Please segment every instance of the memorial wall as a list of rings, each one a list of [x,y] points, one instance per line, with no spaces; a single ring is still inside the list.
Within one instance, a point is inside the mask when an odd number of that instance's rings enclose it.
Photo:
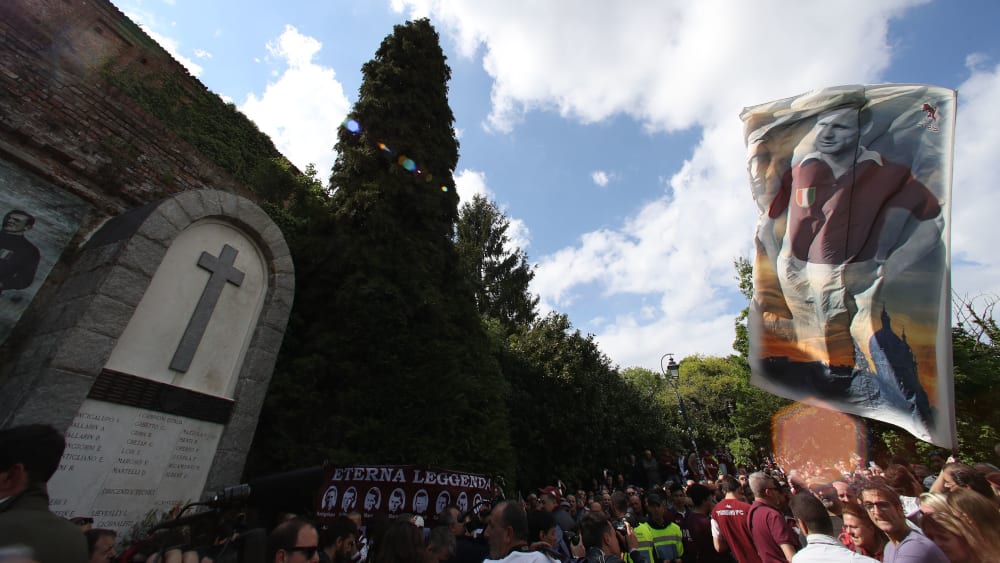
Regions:
[[[66,3],[60,0],[11,0],[0,6],[0,190],[0,427],[46,422],[66,433],[67,447],[59,469],[49,484],[52,510],[65,516],[93,516],[96,525],[123,531],[151,510],[163,510],[239,482],[284,331],[294,294],[294,268],[281,231],[256,204],[254,192],[178,136],[107,81],[109,71],[137,66],[172,76],[192,95],[206,95],[206,89],[109,2]]]

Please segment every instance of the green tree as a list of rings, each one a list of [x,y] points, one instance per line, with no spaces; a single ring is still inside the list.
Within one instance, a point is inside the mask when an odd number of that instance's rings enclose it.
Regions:
[[[662,404],[650,391],[623,377],[597,345],[592,335],[585,336],[575,329],[565,315],[552,313],[510,337],[510,345],[503,350],[501,365],[511,384],[510,406],[512,440],[518,451],[518,484],[524,489],[554,483],[556,478],[569,482],[583,481],[597,474],[604,468],[617,469],[628,454],[661,444],[668,430]]]
[[[734,321],[735,331],[735,339],[733,343],[733,349],[744,359],[749,358],[749,332],[748,327],[749,309],[749,301],[753,299],[753,280],[752,263],[745,257],[739,257],[734,260],[734,266],[740,291],[747,300],[748,305],[742,309]]]
[[[303,236],[312,249],[307,260],[297,263],[298,291],[293,317],[295,335],[287,340],[261,420],[256,448],[262,467],[285,468],[329,459],[339,463],[427,463],[459,469],[512,473],[513,462],[505,400],[508,392],[476,308],[473,292],[462,273],[453,240],[458,201],[452,175],[459,156],[446,84],[451,76],[435,30],[426,19],[396,26],[364,68],[358,101],[338,133],[337,158],[331,178],[331,215],[311,222]]]
[[[956,425],[963,459],[979,461],[996,461],[995,445],[1000,443],[1000,411],[996,410],[995,399],[997,391],[1000,386],[1000,329],[992,313],[996,301],[991,300],[978,311],[971,302],[961,302],[959,310],[965,313],[958,318],[964,319],[953,330],[953,348]]]
[[[959,457],[966,462],[996,462],[995,444],[1000,443],[1000,414],[995,407],[996,390],[1000,387],[1000,329],[993,315],[996,299],[990,297],[984,301],[961,300],[956,304],[955,315],[960,321],[952,331],[954,375],[954,396]],[[876,433],[885,442],[887,454],[902,454],[924,459],[930,451],[940,448],[914,438],[907,433],[889,425],[876,426]]]
[[[738,356],[716,357],[695,355],[685,358],[680,363],[679,390],[688,405],[688,410],[701,448],[727,444],[738,437],[746,439],[758,446],[771,446],[771,422],[776,413],[791,402],[749,384],[749,368],[745,359]]]
[[[529,285],[534,276],[534,271],[527,262],[526,254],[519,248],[510,248],[511,241],[507,233],[510,226],[509,220],[496,204],[478,193],[471,201],[462,205],[458,218],[456,244],[462,267],[475,291],[476,301],[481,315],[497,319],[506,327],[508,334],[533,322],[537,316],[536,308],[539,298],[530,294]]]

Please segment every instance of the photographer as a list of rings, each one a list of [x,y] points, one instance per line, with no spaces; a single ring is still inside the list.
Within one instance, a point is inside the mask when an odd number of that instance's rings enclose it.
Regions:
[[[638,540],[630,525],[624,521],[624,533],[617,532],[611,521],[605,514],[598,512],[593,512],[585,515],[581,522],[581,534],[583,543],[586,548],[585,563],[624,563],[623,557],[626,557],[629,563],[650,563],[645,553],[638,549]]]

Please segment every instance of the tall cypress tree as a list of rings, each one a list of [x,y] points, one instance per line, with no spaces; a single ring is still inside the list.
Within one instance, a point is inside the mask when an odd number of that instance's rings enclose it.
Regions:
[[[315,226],[311,234],[317,259],[296,264],[299,283],[293,320],[295,333],[286,347],[261,432],[270,438],[258,440],[264,456],[295,456],[297,465],[326,458],[338,463],[427,463],[450,468],[509,474],[514,466],[505,401],[508,391],[479,318],[471,285],[460,269],[454,238],[458,201],[452,174],[459,156],[447,94],[450,73],[435,30],[426,19],[400,25],[384,40],[373,59],[365,64],[358,102],[338,133],[337,158],[331,178],[333,217]]]

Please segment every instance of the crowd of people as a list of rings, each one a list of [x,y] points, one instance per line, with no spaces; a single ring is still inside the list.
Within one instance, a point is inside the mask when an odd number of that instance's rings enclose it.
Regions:
[[[376,514],[365,520],[356,512],[315,522],[305,514],[285,514],[271,530],[226,530],[209,549],[174,548],[138,549],[134,546],[119,555],[115,532],[94,527],[91,518],[65,520],[49,511],[46,482],[55,473],[66,441],[50,426],[34,425],[0,430],[0,560],[4,563],[93,563],[145,561],[151,563],[209,563],[227,561],[294,563],[743,563],[846,561],[988,563],[1000,561],[1000,470],[984,462],[973,466],[932,454],[925,466],[895,458],[883,468],[854,459],[852,471],[840,463],[828,468],[808,462],[795,469],[762,451],[753,465],[737,466],[725,450],[685,456],[676,463],[668,448],[630,458],[622,471],[605,471],[589,483],[589,489],[568,487],[561,481],[513,499],[495,499],[464,512],[451,504],[427,522],[417,514]],[[241,547],[226,554],[227,546],[238,543]]]

